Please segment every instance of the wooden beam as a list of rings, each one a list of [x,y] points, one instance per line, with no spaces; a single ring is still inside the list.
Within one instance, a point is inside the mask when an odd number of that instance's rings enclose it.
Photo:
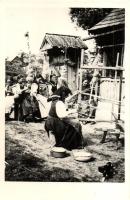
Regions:
[[[93,66],[83,65],[84,66],[80,69],[98,69],[102,70],[106,69],[109,70],[113,70],[118,71],[116,70],[124,71],[125,69],[124,68],[119,66],[117,67],[113,67],[109,66],[105,67],[101,66],[95,66],[97,67]]]
[[[101,46],[101,48],[106,48],[109,47],[107,48],[111,47],[120,46],[124,46],[124,42],[123,44],[119,44],[107,45]]]
[[[99,120],[88,118],[79,118],[78,117],[79,121],[84,121],[88,122],[86,121],[90,122],[88,121],[97,122],[116,122],[114,120],[110,121],[111,120]]]
[[[124,28],[115,30],[111,31],[108,31],[108,32],[95,35],[89,36],[88,38],[84,38],[83,41],[89,40],[92,39],[103,36],[111,34],[122,31],[124,31]]]
[[[122,102],[120,101],[110,99],[104,98],[100,96],[92,94],[91,96],[96,97],[99,99],[101,99],[107,101],[112,102],[116,104],[117,104],[121,103],[122,104],[121,106],[124,106],[124,103],[123,105]],[[87,93],[81,92],[81,94],[86,95],[90,95],[90,93]]]
[[[79,87],[79,91],[82,91],[82,70],[81,69],[83,66],[84,53],[84,49],[81,49],[81,54],[80,67],[80,71],[79,69],[80,74],[80,78]],[[78,97],[78,103],[82,102],[81,101],[81,92]]]

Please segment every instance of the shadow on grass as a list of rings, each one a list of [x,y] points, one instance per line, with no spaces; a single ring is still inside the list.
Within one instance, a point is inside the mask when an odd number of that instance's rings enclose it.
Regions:
[[[26,151],[24,147],[20,145],[18,141],[13,141],[10,137],[6,138],[6,154],[5,159],[8,164],[5,169],[5,181],[31,181],[36,182],[34,181],[47,182],[80,182],[81,180],[75,177],[74,178],[74,174],[71,170],[59,168],[57,167],[51,167],[47,164],[46,160],[36,157],[32,154],[30,153],[26,153]]]

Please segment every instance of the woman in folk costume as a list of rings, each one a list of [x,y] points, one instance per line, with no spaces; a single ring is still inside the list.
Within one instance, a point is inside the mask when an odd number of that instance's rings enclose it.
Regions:
[[[65,102],[67,98],[67,97],[71,97],[72,93],[68,86],[68,85],[65,79],[61,77],[59,77],[58,80],[57,87],[57,91],[53,94],[60,96],[60,100],[65,103]],[[81,128],[81,126],[78,119],[78,114],[76,110],[74,109],[72,110],[71,108],[71,111],[73,114],[74,115],[68,118],[64,118],[64,121],[68,123],[74,127],[74,128],[79,129],[80,126]],[[74,114],[73,112],[74,110]]]
[[[51,74],[53,75],[50,75],[50,82],[49,80],[48,88],[49,96],[52,96],[55,92],[56,90],[57,92],[57,76],[55,74]]]
[[[70,95],[72,95],[72,93],[67,84],[66,80],[63,78],[60,77],[58,78],[57,89],[54,93],[54,95],[57,94],[55,95],[59,95],[62,101],[65,102],[65,99]]]
[[[56,95],[53,95],[51,98],[52,101],[51,106],[48,117],[45,123],[45,128],[47,132],[49,137],[50,137],[50,134],[53,134],[55,138],[55,146],[59,147],[63,147],[69,150],[75,149],[77,148],[81,148],[83,144],[83,139],[81,127],[80,123],[75,121],[75,123],[71,123],[71,116],[72,112],[67,111],[66,108],[65,104],[60,100],[60,96]]]
[[[9,79],[8,79],[6,84],[5,91],[5,119],[8,120],[10,119],[10,116],[13,110],[14,104],[14,96],[12,88],[13,86],[12,85],[12,81]]]
[[[37,95],[38,88],[38,84],[36,80],[35,79],[35,82],[33,78],[26,77],[28,78],[26,79],[28,83],[27,82],[28,89],[25,94],[24,97],[22,104],[23,116],[23,120],[28,121],[26,122],[33,121],[34,121],[40,118],[41,118],[38,102],[36,97]]]
[[[44,89],[43,87],[42,89],[42,82],[45,86],[45,81],[42,77],[38,79],[37,80],[38,85],[36,86],[37,85],[32,85],[32,92],[30,92],[34,95],[38,102],[40,112],[41,116],[42,119],[47,118],[50,107],[50,102],[47,101],[47,97],[46,92]]]
[[[14,116],[15,120],[22,120],[23,116],[22,102],[23,102],[25,91],[27,90],[26,83],[26,82],[22,75],[19,75],[17,78],[17,82],[12,89],[14,94]]]

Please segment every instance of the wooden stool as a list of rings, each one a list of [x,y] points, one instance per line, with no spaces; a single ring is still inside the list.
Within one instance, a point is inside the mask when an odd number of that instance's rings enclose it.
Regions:
[[[116,141],[117,147],[120,140],[122,147],[123,145],[124,139],[124,135],[123,137],[120,136],[125,134],[123,133],[125,132],[122,132],[119,130],[115,130],[114,132],[110,132],[110,133],[115,135],[116,137]]]

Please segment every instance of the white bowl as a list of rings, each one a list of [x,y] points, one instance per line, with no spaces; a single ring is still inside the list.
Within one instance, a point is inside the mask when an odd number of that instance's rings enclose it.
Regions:
[[[79,150],[75,150],[74,152],[73,150],[73,155],[75,160],[80,161],[88,161],[92,158],[92,154],[83,150],[77,151]]]

